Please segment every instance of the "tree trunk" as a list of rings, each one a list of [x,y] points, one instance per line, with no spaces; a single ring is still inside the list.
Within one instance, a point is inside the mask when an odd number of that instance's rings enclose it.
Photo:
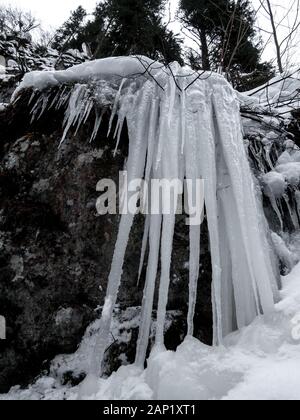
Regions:
[[[273,12],[271,4],[269,0],[267,0],[267,2],[269,13],[270,18],[272,26],[274,40],[276,49],[278,66],[280,73],[283,73],[283,68],[281,52],[280,46],[277,34],[277,30],[276,26]]]
[[[206,31],[205,30],[201,30],[200,33],[201,46],[202,58],[202,64],[203,70],[207,71],[211,70],[209,58],[209,53],[208,48],[206,35]]]

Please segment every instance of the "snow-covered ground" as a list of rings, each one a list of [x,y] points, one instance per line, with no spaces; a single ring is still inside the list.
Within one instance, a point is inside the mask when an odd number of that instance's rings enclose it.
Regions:
[[[248,327],[227,337],[224,347],[212,348],[204,345],[194,338],[188,337],[176,352],[165,351],[153,352],[148,363],[148,368],[143,371],[134,366],[124,366],[107,379],[99,379],[94,394],[89,395],[88,399],[135,400],[147,399],[188,400],[205,400],[209,399],[240,400],[300,400],[300,264],[298,264],[288,276],[282,278],[283,286],[281,293],[281,301],[271,315],[259,317]],[[52,376],[40,378],[34,385],[25,390],[16,387],[11,390],[9,394],[0,396],[0,399],[55,400],[85,398],[80,387],[72,387],[62,386],[55,366],[58,362],[63,363],[64,358],[54,360]],[[90,327],[80,350],[75,355],[65,358],[66,370],[71,359],[73,364],[84,366],[83,353],[88,360],[91,341],[93,337]],[[93,380],[91,386],[96,386]],[[65,368],[61,365],[60,370]]]

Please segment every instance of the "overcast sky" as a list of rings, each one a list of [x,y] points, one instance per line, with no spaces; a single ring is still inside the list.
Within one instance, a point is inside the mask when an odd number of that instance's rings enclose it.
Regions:
[[[38,0],[0,0],[0,5],[10,5],[15,6],[22,9],[30,10],[35,17],[41,22],[44,27],[56,27],[61,25],[69,16],[71,11],[75,10],[79,5],[81,5],[90,12],[95,8],[95,5],[99,2],[96,0],[52,0],[48,1]]]
[[[22,9],[30,10],[35,17],[42,23],[43,27],[58,27],[70,16],[70,12],[76,9],[81,4],[88,12],[92,12],[95,8],[96,4],[100,2],[99,0],[52,0],[48,1],[38,0],[0,0],[0,5],[10,5],[15,6]],[[175,10],[179,0],[171,0],[172,5]]]

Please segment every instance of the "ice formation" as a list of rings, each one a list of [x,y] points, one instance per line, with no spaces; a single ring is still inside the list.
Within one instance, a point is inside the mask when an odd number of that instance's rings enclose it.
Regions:
[[[300,221],[300,213],[299,200],[300,194],[299,190],[300,184],[300,164],[299,159],[300,151],[298,146],[291,140],[282,141],[278,135],[276,139],[256,139],[250,141],[249,149],[254,161],[257,162],[257,175],[261,182],[266,198],[267,196],[279,223],[279,229],[282,234],[285,230],[298,229]]]
[[[175,64],[166,68],[143,57],[108,59],[81,65],[63,72],[34,73],[27,75],[19,90],[30,87],[34,89],[33,97],[39,95],[33,110],[33,117],[39,117],[49,105],[66,109],[64,122],[65,130],[62,141],[66,138],[71,127],[80,127],[95,110],[96,118],[93,139],[100,126],[104,109],[114,102],[111,115],[110,131],[115,117],[119,119],[115,131],[116,142],[118,146],[123,125],[126,120],[129,135],[128,182],[139,178],[178,180],[203,178],[205,182],[205,206],[209,231],[213,273],[212,286],[212,300],[214,316],[214,345],[221,344],[225,336],[250,324],[258,315],[271,313],[278,298],[278,286],[270,243],[267,238],[266,225],[247,157],[243,140],[238,98],[234,90],[220,75],[208,73],[199,74]],[[144,260],[146,246],[149,241],[149,252],[139,337],[137,346],[136,365],[143,368],[147,351],[159,261],[161,268],[158,305],[155,349],[164,350],[164,328],[170,283],[170,273],[175,222],[175,213],[150,215],[146,219],[141,262],[141,267]],[[91,386],[93,379],[101,374],[101,366],[108,343],[114,307],[117,301],[128,240],[134,221],[134,214],[122,215],[110,274],[99,334],[86,387]],[[190,292],[188,318],[188,335],[193,336],[193,323],[199,274],[201,230],[200,226],[190,226]],[[128,192],[129,198],[138,201],[138,197]],[[157,196],[150,196],[150,202],[157,200]],[[175,200],[181,192],[174,190]],[[57,89],[55,95],[48,87]],[[46,91],[40,96],[41,89]]]

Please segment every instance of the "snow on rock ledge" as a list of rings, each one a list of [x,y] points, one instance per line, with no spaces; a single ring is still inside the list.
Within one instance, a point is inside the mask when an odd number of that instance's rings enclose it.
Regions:
[[[153,76],[164,67],[161,63],[156,62],[144,56],[138,56],[134,57],[117,57],[107,58],[86,62],[82,64],[74,66],[66,70],[56,71],[35,71],[26,74],[22,82],[16,91],[14,97],[22,90],[30,88],[34,89],[41,90],[61,84],[78,83],[82,83],[90,81],[93,79],[102,80],[107,80],[127,78],[144,74],[149,76]]]

